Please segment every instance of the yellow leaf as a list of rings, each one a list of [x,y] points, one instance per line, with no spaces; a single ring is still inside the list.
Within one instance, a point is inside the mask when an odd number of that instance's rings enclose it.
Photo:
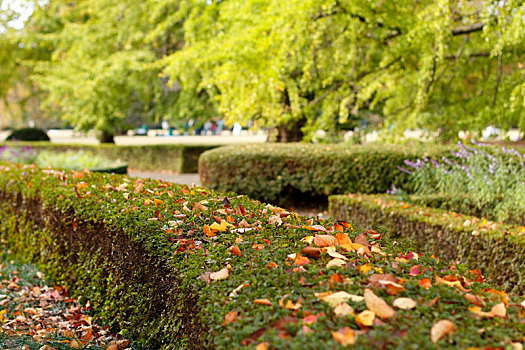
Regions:
[[[371,270],[374,268],[369,264],[367,263],[363,265],[358,268],[361,273],[366,274]]]
[[[379,317],[383,319],[387,319],[392,317],[396,314],[393,308],[390,307],[384,300],[379,297],[375,295],[373,291],[367,288],[364,292],[364,299],[368,309],[372,311]]]
[[[360,326],[371,327],[375,318],[375,314],[374,312],[369,310],[366,310],[356,315],[355,319],[356,323]]]
[[[203,230],[206,235],[206,236],[211,237],[217,236],[213,233],[210,227],[211,226],[205,225],[204,224]]]
[[[261,342],[263,343],[259,343],[256,347],[255,350],[268,350],[269,348],[269,344],[266,342]]]
[[[219,224],[215,222],[211,225],[210,224],[210,229],[217,231],[225,231],[229,228],[235,227],[224,220],[221,220],[221,223]]]
[[[345,346],[352,345],[356,342],[357,336],[352,329],[348,327],[340,328],[337,332],[331,331],[333,338],[342,345]]]
[[[437,342],[443,337],[446,335],[453,333],[455,331],[455,327],[453,323],[449,320],[443,319],[434,324],[432,328],[431,329],[431,333],[430,337],[432,342],[436,343]]]

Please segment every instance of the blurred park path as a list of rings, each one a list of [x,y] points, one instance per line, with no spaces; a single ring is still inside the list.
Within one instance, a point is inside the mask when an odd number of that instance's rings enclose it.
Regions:
[[[172,182],[180,184],[185,184],[189,186],[193,184],[200,187],[201,183],[198,174],[177,174],[157,172],[138,171],[131,169],[128,171],[128,175],[132,177],[147,178],[166,181],[168,182]]]

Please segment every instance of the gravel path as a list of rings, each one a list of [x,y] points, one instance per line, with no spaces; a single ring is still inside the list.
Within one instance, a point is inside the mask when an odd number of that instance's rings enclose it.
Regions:
[[[171,173],[151,172],[137,171],[133,170],[129,170],[128,175],[132,177],[144,178],[148,178],[181,184],[185,184],[190,186],[193,184],[200,186],[201,184],[198,174],[175,174]]]

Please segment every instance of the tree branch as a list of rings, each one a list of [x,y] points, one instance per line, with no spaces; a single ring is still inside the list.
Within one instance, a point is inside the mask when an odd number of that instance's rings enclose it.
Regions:
[[[460,27],[452,29],[452,35],[454,36],[467,34],[475,32],[480,31],[484,28],[485,24],[481,22],[480,23],[476,23],[465,27]]]
[[[492,103],[492,107],[493,109],[496,105],[498,92],[501,80],[502,74],[502,52],[500,51],[498,55],[498,73],[496,85],[494,90],[494,94]]]

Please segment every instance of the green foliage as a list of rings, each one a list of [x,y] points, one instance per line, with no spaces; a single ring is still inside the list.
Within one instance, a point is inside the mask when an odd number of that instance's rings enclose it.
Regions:
[[[356,224],[365,227],[374,227],[381,226],[398,236],[416,242],[419,249],[431,252],[443,258],[457,260],[472,267],[481,269],[490,281],[521,293],[525,292],[525,236],[522,228],[513,225],[490,222],[486,220],[471,216],[459,214],[445,210],[416,205],[400,200],[396,196],[382,195],[337,195],[329,197],[329,212],[332,217],[342,220],[350,220]]]
[[[50,141],[49,136],[42,129],[36,128],[23,128],[14,131],[5,139],[8,141]]]
[[[282,204],[301,197],[308,200],[315,196],[326,196],[330,194],[355,192],[368,193],[384,193],[394,184],[407,184],[408,176],[397,168],[406,159],[415,159],[425,156],[439,156],[448,149],[444,147],[416,148],[393,145],[361,146],[353,145],[271,144],[262,144],[260,145],[232,146],[223,147],[203,153],[199,161],[199,173],[204,186],[216,189],[235,191],[263,201]]]
[[[8,143],[11,150],[23,150],[24,147],[30,146],[36,152],[48,151],[54,153],[62,153],[70,151],[75,152],[82,151],[91,153],[98,157],[108,158],[115,162],[123,162],[128,164],[130,169],[146,171],[166,171],[174,173],[194,173],[198,172],[198,158],[201,153],[207,150],[217,147],[216,145],[152,145],[130,146],[120,146],[108,144],[94,145],[62,144],[38,143]]]
[[[354,316],[337,317],[329,304],[320,300],[314,293],[342,291],[361,297],[366,286],[391,306],[396,296],[388,295],[384,289],[370,286],[370,277],[379,271],[403,278],[406,290],[398,295],[418,300],[418,308],[411,310],[396,309],[397,316],[372,327],[357,337],[356,348],[386,347],[405,348],[412,346],[422,348],[499,347],[521,340],[524,329],[519,316],[521,299],[509,294],[507,316],[504,320],[473,317],[463,291],[444,285],[433,284],[427,291],[417,285],[420,278],[434,278],[436,274],[472,278],[464,265],[455,265],[453,270],[449,262],[420,254],[419,260],[410,258],[411,247],[401,241],[395,241],[385,236],[366,239],[387,254],[364,255],[339,249],[349,261],[345,267],[328,268],[325,264],[333,258],[324,253],[299,268],[290,256],[308,246],[304,237],[319,234],[346,233],[354,242],[362,231],[330,221],[316,221],[240,196],[155,181],[130,179],[122,176],[95,174],[78,177],[67,171],[41,170],[35,167],[6,164],[0,166],[0,213],[5,219],[0,222],[0,236],[16,254],[29,254],[41,265],[46,265],[50,276],[64,278],[73,288],[74,294],[89,299],[98,315],[123,334],[135,339],[137,347],[170,349],[199,348],[238,349],[264,342],[275,348],[343,348],[330,333],[344,327],[358,330]],[[455,323],[456,331],[435,343],[429,342],[429,329],[443,317]],[[472,293],[484,297],[489,309],[502,301],[492,299],[485,283],[472,282],[467,285]],[[347,300],[357,314],[368,307],[363,300]],[[214,216],[223,222],[231,221],[231,227],[210,232],[217,223]],[[228,278],[215,280],[210,273],[228,269]],[[279,305],[279,301],[297,303],[301,304],[297,311]],[[224,317],[234,311],[238,312],[238,319],[227,324]],[[425,273],[418,277],[408,273],[416,266]],[[334,282],[332,277],[336,271],[347,283]],[[269,299],[271,306],[254,303],[255,299]],[[231,254],[233,245],[238,245],[240,255]],[[246,223],[252,230],[236,231]],[[439,300],[435,306],[428,306],[437,296]],[[483,338],[477,335],[480,329],[485,329]],[[307,321],[313,314],[318,317],[316,321]],[[303,325],[314,331],[306,334]],[[365,264],[373,269],[364,273]]]
[[[42,96],[40,90],[45,90],[47,111],[58,114],[80,129],[94,128],[109,133],[145,119],[206,119],[223,114],[230,123],[257,120],[257,126],[305,125],[303,131],[310,133],[320,128],[334,132],[342,125],[355,125],[362,119],[384,120],[386,138],[394,138],[407,127],[419,127],[437,132],[444,139],[456,138],[459,129],[475,131],[493,123],[505,130],[512,127],[525,128],[522,116],[525,105],[525,79],[523,66],[525,6],[522,1],[441,1],[395,2],[364,0],[235,0],[223,1],[183,0],[111,1],[97,0],[81,1],[51,0],[36,9],[22,31],[9,30],[0,34],[0,77],[0,98],[18,84],[24,85],[26,94]]]

